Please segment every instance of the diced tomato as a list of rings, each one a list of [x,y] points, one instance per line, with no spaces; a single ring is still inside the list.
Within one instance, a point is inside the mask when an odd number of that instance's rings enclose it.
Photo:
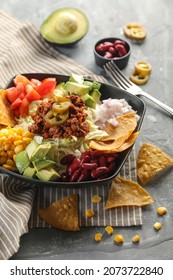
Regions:
[[[26,97],[22,100],[22,103],[19,108],[19,112],[21,117],[26,117],[28,115],[29,109],[29,104],[30,104]]]
[[[13,110],[13,113],[16,118],[19,118],[20,115],[19,108],[17,108]]]
[[[31,81],[24,76],[20,74],[19,74],[13,79],[15,80],[13,80],[15,85],[16,85],[20,82],[23,83],[24,86],[28,84],[32,84]]]
[[[6,90],[6,95],[8,99],[11,103],[13,103],[19,95],[18,91],[17,91],[16,87],[11,87],[7,89]]]
[[[10,106],[11,109],[15,109],[20,107],[22,103],[22,100],[18,97],[19,98],[15,98],[17,99],[13,101]]]
[[[47,77],[49,78],[44,78],[46,79],[42,80],[42,83],[49,81],[55,81],[56,83],[56,78],[52,77]]]
[[[18,82],[16,86],[17,91],[19,94],[24,93],[24,86],[22,82]]]
[[[26,94],[27,92],[26,97],[29,102],[31,102],[35,100],[40,100],[41,98],[40,94],[30,85],[26,85],[26,89],[25,87],[26,91]]]
[[[32,78],[31,81],[32,85],[35,90],[37,90],[38,86],[40,86],[41,82],[40,80]]]
[[[44,95],[50,94],[55,90],[56,84],[56,79],[54,78],[46,78],[48,79],[44,79],[41,84],[37,89],[37,92],[42,96],[46,96]]]
[[[23,94],[22,92],[19,96],[20,99],[23,100],[25,96],[24,92]]]

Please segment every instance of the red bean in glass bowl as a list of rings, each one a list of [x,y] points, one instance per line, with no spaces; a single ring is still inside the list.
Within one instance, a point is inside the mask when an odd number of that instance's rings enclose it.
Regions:
[[[123,39],[119,38],[109,37],[111,38],[105,38],[100,40],[95,44],[94,49],[94,53],[95,61],[98,66],[102,67],[108,62],[112,60],[119,68],[120,69],[121,69],[125,68],[129,60],[131,51],[131,47],[129,43]]]

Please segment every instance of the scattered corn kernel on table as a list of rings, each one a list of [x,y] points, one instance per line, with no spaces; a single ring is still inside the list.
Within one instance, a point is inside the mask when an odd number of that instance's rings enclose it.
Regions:
[[[104,37],[119,37],[128,41],[131,45],[131,56],[126,68],[121,71],[129,78],[131,73],[134,69],[134,64],[138,61],[148,61],[152,66],[152,70],[148,82],[141,87],[147,92],[172,107],[173,103],[172,95],[173,81],[172,76],[173,62],[172,58],[173,54],[172,43],[173,45],[173,33],[171,32],[173,28],[172,16],[173,4],[172,0],[163,1],[161,0],[124,1],[116,0],[95,0],[81,1],[83,0],[66,1],[30,0],[29,5],[27,0],[14,0],[11,2],[1,0],[0,9],[8,13],[22,21],[30,21],[38,28],[46,17],[55,10],[60,8],[72,6],[81,10],[87,15],[89,22],[89,30],[85,37],[75,45],[70,47],[58,47],[58,50],[98,75],[102,75],[111,82],[102,68],[98,67],[95,63],[93,53],[94,43]],[[98,244],[94,239],[94,234],[103,232],[103,227],[82,227],[79,231],[71,233],[51,228],[40,229],[36,228],[30,229],[28,233],[22,236],[20,240],[20,247],[18,252],[10,258],[14,260],[25,259],[108,259],[173,259],[173,236],[172,232],[173,224],[173,171],[172,169],[157,180],[155,180],[145,186],[146,190],[151,194],[155,202],[154,204],[143,208],[143,226],[119,227],[115,229],[115,234],[123,235],[124,241],[120,247],[116,245],[112,236],[103,240]],[[147,100],[142,99],[146,105],[146,112],[142,127],[141,132],[135,146],[137,153],[142,143],[149,142],[159,147],[173,158],[173,119],[160,108],[156,105]],[[139,44],[134,42],[125,36],[123,32],[123,26],[130,21],[139,23],[146,27],[147,32],[147,36],[144,42]],[[167,213],[163,216],[158,216],[156,208],[160,206],[166,207]],[[132,238],[136,235],[140,235],[140,241],[138,245],[133,243]],[[159,222],[163,225],[160,230],[154,230],[154,223]]]

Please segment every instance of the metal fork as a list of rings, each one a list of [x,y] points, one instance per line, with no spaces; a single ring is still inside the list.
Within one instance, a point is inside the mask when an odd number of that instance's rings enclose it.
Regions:
[[[170,114],[173,116],[173,108],[172,108],[158,100],[152,96],[145,92],[138,86],[136,85],[124,76],[123,74],[115,64],[112,60],[104,65],[104,68],[107,74],[108,74],[115,84],[115,85],[124,90],[125,90],[134,95],[139,95],[146,97],[158,105],[165,110]]]

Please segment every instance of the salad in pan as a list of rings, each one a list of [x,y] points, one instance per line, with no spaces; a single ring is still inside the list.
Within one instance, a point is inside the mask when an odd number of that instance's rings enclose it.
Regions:
[[[4,168],[18,173],[27,177],[34,178],[44,181],[81,182],[105,179],[113,174],[120,156],[122,152],[132,146],[136,139],[139,133],[136,129],[139,117],[125,99],[115,99],[109,98],[102,100],[100,90],[101,84],[96,81],[85,80],[82,75],[72,74],[66,82],[57,82],[56,78],[52,77],[48,77],[41,80],[34,78],[30,79],[24,75],[18,74],[13,80],[14,85],[0,92],[1,113],[0,118],[0,165]]]

